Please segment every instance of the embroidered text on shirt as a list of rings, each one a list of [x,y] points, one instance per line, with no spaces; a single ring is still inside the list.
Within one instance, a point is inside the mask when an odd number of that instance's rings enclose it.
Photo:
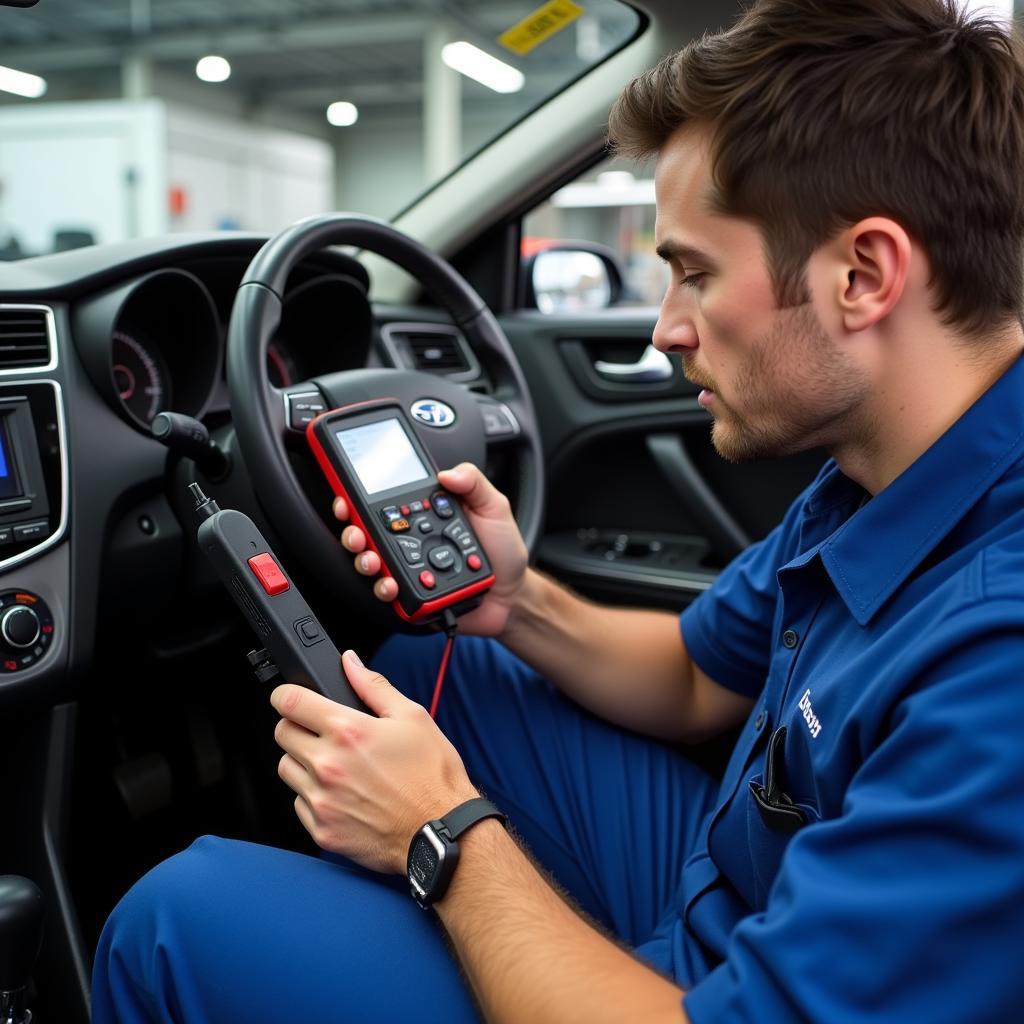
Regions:
[[[817,738],[821,730],[821,725],[820,721],[814,712],[810,699],[810,691],[808,688],[805,692],[800,701],[798,706],[802,713],[812,737]]]

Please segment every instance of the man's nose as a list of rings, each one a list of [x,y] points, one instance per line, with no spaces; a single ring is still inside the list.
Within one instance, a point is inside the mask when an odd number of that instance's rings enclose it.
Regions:
[[[699,341],[696,329],[692,319],[681,310],[673,307],[674,305],[667,296],[662,304],[658,320],[653,333],[652,342],[655,348],[665,353],[675,353],[686,354],[698,348]]]

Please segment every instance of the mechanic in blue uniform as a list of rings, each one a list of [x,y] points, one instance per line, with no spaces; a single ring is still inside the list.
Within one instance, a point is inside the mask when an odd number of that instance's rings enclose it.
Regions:
[[[437,722],[425,714],[442,639],[391,639],[366,668],[348,651],[344,668],[376,720],[287,684],[275,690],[282,778],[295,792],[296,813],[327,856],[320,858],[206,837],[143,877],[112,914],[95,957],[94,1021],[590,1021],[1020,1021],[1024,1009],[1017,953],[1024,926],[1024,338],[1024,81],[1020,45],[991,23],[968,22],[943,0],[759,0],[730,31],[695,42],[629,86],[612,114],[611,137],[627,153],[657,152],[657,243],[672,272],[654,343],[681,358],[713,420],[713,443],[735,461],[824,446],[832,457],[775,531],[741,555],[680,617],[593,606],[531,569],[505,499],[469,465],[441,475],[462,498],[499,574],[496,589],[463,625]],[[506,815],[529,855],[499,817],[481,817],[459,835],[460,862],[423,914],[402,877],[417,830],[483,793]],[[687,759],[684,742],[742,727],[724,779],[714,781]],[[341,539],[369,578],[380,566],[352,525]],[[376,596],[393,600],[395,582],[378,578]]]

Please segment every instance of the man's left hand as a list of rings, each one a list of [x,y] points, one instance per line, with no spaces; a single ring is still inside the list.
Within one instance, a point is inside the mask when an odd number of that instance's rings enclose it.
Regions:
[[[271,695],[271,704],[283,716],[275,730],[275,740],[286,752],[279,762],[279,775],[295,793],[296,814],[317,845],[377,871],[405,874],[408,847],[415,833],[427,821],[441,816],[463,801],[479,795],[469,780],[459,755],[422,706],[406,698],[381,675],[363,666],[353,651],[346,651],[341,661],[351,686],[377,718],[334,702],[306,688],[292,684],[279,685]]]

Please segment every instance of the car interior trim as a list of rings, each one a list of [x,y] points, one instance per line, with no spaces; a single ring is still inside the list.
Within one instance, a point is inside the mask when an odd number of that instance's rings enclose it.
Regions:
[[[612,579],[633,584],[652,586],[690,593],[699,593],[709,589],[717,577],[717,573],[710,573],[705,577],[688,575],[681,573],[660,573],[637,569],[620,567],[601,562],[596,564],[586,559],[556,555],[546,548],[542,553],[542,560],[550,568],[580,576],[590,576],[600,579]]]

